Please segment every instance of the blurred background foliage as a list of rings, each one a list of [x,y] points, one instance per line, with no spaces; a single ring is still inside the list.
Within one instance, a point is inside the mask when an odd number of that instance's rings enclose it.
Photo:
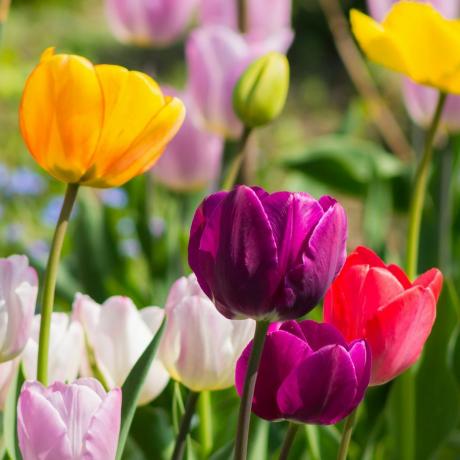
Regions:
[[[259,131],[251,146],[251,158],[258,166],[250,170],[251,181],[271,191],[282,189],[306,191],[316,196],[327,193],[338,197],[347,209],[350,226],[349,250],[362,243],[374,248],[388,262],[402,262],[404,255],[405,223],[413,165],[391,153],[373,125],[368,102],[357,93],[339,57],[323,12],[317,0],[294,0],[293,25],[297,36],[288,55],[293,72],[288,104],[282,117],[268,128]],[[0,48],[0,254],[27,253],[38,270],[43,270],[63,194],[63,186],[42,173],[27,152],[18,130],[18,106],[25,79],[47,46],[56,46],[60,52],[81,54],[98,63],[116,63],[152,74],[158,81],[181,87],[186,82],[183,43],[160,51],[121,44],[109,33],[101,0],[14,0]],[[189,272],[186,255],[189,226],[196,206],[209,190],[188,194],[175,193],[158,184],[150,174],[134,179],[123,188],[101,191],[85,188],[79,197],[59,276],[57,309],[70,310],[75,292],[80,291],[100,302],[114,294],[131,296],[138,307],[164,304],[170,284],[178,277]],[[431,189],[424,216],[420,271],[436,265],[448,276],[438,311],[438,320],[417,370],[417,459],[460,459],[459,400],[460,368],[460,342],[458,338],[460,303],[457,292],[460,276],[460,181],[459,166],[460,137],[440,135]],[[392,421],[392,410],[398,397],[389,385],[371,389],[361,411],[350,454],[352,459],[398,459],[398,425]],[[171,449],[176,422],[170,414],[180,412],[180,389],[172,383],[157,400],[137,412],[125,459],[166,459]],[[202,439],[196,417],[188,458],[228,459],[237,409],[237,397],[233,389],[212,394],[213,417],[211,455],[202,452],[194,440]],[[304,427],[294,446],[291,459],[333,459],[339,439],[338,427]],[[409,121],[400,98],[398,77],[373,65],[370,70],[403,131],[417,149],[423,140],[423,133]],[[276,458],[286,426],[257,420],[253,425],[251,460]],[[364,8],[364,2],[345,0],[344,11],[352,7]],[[322,318],[319,308],[312,313],[318,319]]]

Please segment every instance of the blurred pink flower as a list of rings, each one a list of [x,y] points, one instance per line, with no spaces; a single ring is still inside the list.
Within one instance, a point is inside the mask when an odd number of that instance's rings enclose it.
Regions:
[[[58,381],[47,388],[35,381],[26,381],[20,394],[18,404],[18,434],[21,453],[24,460],[114,460],[119,436],[122,397],[120,389],[114,389],[107,393],[96,379],[80,379],[68,385]]]
[[[8,361],[19,355],[25,346],[29,337],[35,310],[38,288],[38,280],[36,272],[29,264],[26,256],[18,255],[14,255],[7,258],[0,259],[0,362]]]
[[[193,104],[191,104],[189,96],[170,89],[165,89],[166,94],[180,97],[185,104],[187,109],[186,118],[180,130],[152,170],[153,175],[162,183],[173,190],[182,191],[191,191],[209,186],[217,180],[220,172],[223,150],[223,138],[207,131],[199,125]]]
[[[4,411],[6,401],[8,394],[10,386],[16,373],[18,369],[18,365],[20,361],[18,358],[0,364],[0,411]]]
[[[199,0],[106,0],[106,10],[109,23],[114,33],[120,40],[141,45],[148,45],[165,46],[179,39],[184,33],[191,20]]]
[[[248,15],[248,25],[247,38],[253,42],[275,39],[282,43],[283,52],[287,50],[291,43],[293,38],[293,33],[291,29],[291,20],[292,0],[247,0]],[[237,10],[237,1],[229,0],[202,0],[202,6],[200,12],[200,17],[202,25],[223,25],[238,31]]]
[[[257,43],[250,43],[240,34],[224,26],[208,26],[194,30],[190,35],[186,45],[186,57],[189,75],[187,91],[195,108],[200,123],[204,125],[207,129],[221,136],[229,138],[235,138],[239,136],[242,130],[242,125],[233,111],[232,100],[233,89],[238,79],[249,64],[258,57],[272,50],[283,51],[283,44],[272,39]]]

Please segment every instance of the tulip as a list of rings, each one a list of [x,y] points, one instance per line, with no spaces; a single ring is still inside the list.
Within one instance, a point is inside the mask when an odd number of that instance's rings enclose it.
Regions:
[[[317,304],[342,266],[346,256],[347,220],[342,206],[330,197],[325,196],[318,200],[305,193],[280,192],[269,194],[260,188],[240,186],[229,192],[220,192],[207,197],[196,211],[192,224],[189,247],[189,263],[203,290],[214,302],[218,310],[227,318],[250,318],[269,321],[297,318],[305,314]]]
[[[111,187],[121,185],[152,167],[181,126],[185,111],[183,104],[176,98],[165,97],[156,82],[144,74],[113,65],[93,65],[83,57],[72,55],[54,54],[54,50],[48,49],[43,53],[41,61],[27,80],[20,107],[20,124],[22,135],[34,159],[49,173],[62,182],[100,187]]]
[[[14,255],[7,258],[0,259],[0,278],[1,282],[0,297],[0,363],[13,359],[21,353],[25,346],[30,334],[36,303],[38,288],[38,282],[37,275],[34,269],[30,267],[26,256]]]
[[[91,375],[92,371],[89,366],[90,358],[92,354],[98,369],[109,388],[120,387],[139,358],[160,328],[164,315],[163,309],[155,307],[147,307],[139,311],[129,298],[118,296],[109,298],[103,305],[99,305],[90,298],[79,294],[76,298],[73,306],[75,318],[80,321],[86,334],[89,350],[87,362],[82,366],[82,375]],[[170,377],[159,360],[155,359],[149,371],[142,389],[139,401],[140,405],[146,404],[158,396],[166,386]]]
[[[232,105],[232,95],[234,86],[245,69],[255,58],[274,50],[281,51],[278,42],[268,42],[260,44],[249,44],[243,36],[225,27],[219,26],[210,26],[192,31],[186,44],[186,58],[189,72],[188,83],[188,92],[191,98],[191,103],[195,106],[200,123],[210,131],[222,137],[235,138],[242,133],[242,125],[234,112]]]
[[[280,53],[275,52],[271,52],[255,61],[248,67],[240,78],[235,87],[233,94],[233,107],[238,116],[245,126],[253,128],[265,125],[269,123],[279,116],[284,107],[286,101],[289,85],[289,64],[285,56]]]
[[[0,364],[0,411],[4,410],[10,387],[16,374],[18,370],[19,359],[18,358]]]
[[[405,1],[395,4],[381,24],[357,10],[351,10],[351,21],[353,32],[366,55],[373,61],[390,69],[401,73],[418,83],[436,88],[441,91],[449,93],[460,94],[460,30],[456,22],[446,19],[431,5],[423,3]]]
[[[223,152],[223,140],[218,136],[204,130],[197,122],[197,117],[187,95],[185,93],[181,98],[187,105],[187,115],[183,125],[175,138],[169,145],[165,152],[151,172],[159,182],[176,191],[192,191],[203,188],[216,182],[220,172]]]
[[[62,313],[53,313],[52,318],[51,326],[50,347],[52,351],[49,356],[48,370],[49,380],[54,381],[73,382],[77,377],[82,358],[84,343],[84,337],[81,325],[75,321],[71,321],[69,315]],[[24,371],[26,378],[31,380],[35,379],[37,372],[37,366],[38,344],[41,316],[36,314],[32,326],[31,335],[22,355],[23,365]]]
[[[335,424],[351,413],[362,400],[369,382],[371,365],[370,350],[365,340],[357,340],[348,344],[342,336],[333,326],[308,320],[302,322],[288,321],[270,330],[267,334],[259,368],[251,410],[258,416],[269,421],[284,419],[296,422],[315,424]],[[237,391],[241,395],[252,346],[252,341],[238,360],[235,379]]]
[[[163,46],[171,44],[182,36],[191,21],[193,13],[197,6],[199,0],[106,0],[106,12],[112,31],[121,41],[144,45],[154,45]]]
[[[324,305],[324,320],[338,328],[348,341],[363,338],[367,340],[371,349],[373,358],[371,384],[378,385],[387,382],[403,372],[416,362],[431,331],[436,315],[436,305],[442,286],[442,274],[438,269],[432,269],[423,274],[412,283],[397,265],[387,265],[371,250],[360,246],[347,259],[342,271],[334,281],[325,298]]]
[[[287,50],[291,43],[293,38],[293,33],[291,29],[291,8],[292,0],[247,0],[247,36],[249,40],[253,42],[274,39],[282,43],[283,52]],[[213,25],[222,25],[231,28],[236,31],[238,30],[238,21],[237,2],[225,0],[202,0],[201,15],[200,14],[201,23],[206,26]]]
[[[165,332],[160,345],[159,356],[172,378],[180,382],[185,386],[195,392],[224,389],[233,386],[236,361],[254,334],[255,324],[253,320],[234,321],[227,319],[219,313],[200,287],[194,275],[190,275],[188,278],[182,277],[173,284],[169,293],[165,308],[167,319]]]
[[[114,389],[107,393],[96,379],[80,379],[71,384],[56,382],[47,388],[35,381],[27,381],[21,391],[18,403],[18,432],[19,444],[23,460],[114,460],[119,436],[122,397],[120,389]]]

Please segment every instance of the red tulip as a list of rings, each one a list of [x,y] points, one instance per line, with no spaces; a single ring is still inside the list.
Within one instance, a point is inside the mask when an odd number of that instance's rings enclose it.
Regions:
[[[327,292],[324,303],[324,321],[332,324],[341,331],[347,341],[365,338],[371,347],[372,359],[371,385],[382,384],[396,377],[416,362],[431,331],[436,315],[436,305],[442,286],[443,277],[440,271],[434,268],[421,275],[412,283],[397,265],[386,265],[372,250],[359,246],[347,259],[341,271]]]

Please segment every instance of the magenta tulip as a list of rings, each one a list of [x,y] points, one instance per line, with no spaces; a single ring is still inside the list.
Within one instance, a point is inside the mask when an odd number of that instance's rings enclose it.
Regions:
[[[259,368],[251,410],[258,416],[267,420],[280,420],[285,419],[296,422],[316,424],[335,424],[351,413],[363,399],[370,378],[371,360],[370,350],[365,340],[358,340],[348,344],[338,330],[327,324],[321,324],[307,320],[302,322],[288,321],[270,329],[267,335]],[[237,391],[241,395],[252,347],[252,341],[238,360],[235,379]]]
[[[142,45],[148,45],[165,46],[179,39],[185,32],[199,1],[197,0],[106,0],[106,10],[109,23],[114,33],[120,40]]]
[[[168,146],[165,152],[152,170],[153,174],[157,180],[173,190],[180,191],[191,191],[204,188],[215,183],[220,173],[223,150],[223,139],[218,136],[203,129],[199,124],[197,115],[188,95],[169,90],[169,93],[179,97],[186,104],[187,110],[185,121],[177,135]]]
[[[121,412],[121,389],[114,389],[107,393],[96,379],[80,379],[71,384],[57,382],[48,387],[36,382],[29,381],[24,384],[18,400],[18,430],[19,444],[23,460],[114,460],[118,442]]]

